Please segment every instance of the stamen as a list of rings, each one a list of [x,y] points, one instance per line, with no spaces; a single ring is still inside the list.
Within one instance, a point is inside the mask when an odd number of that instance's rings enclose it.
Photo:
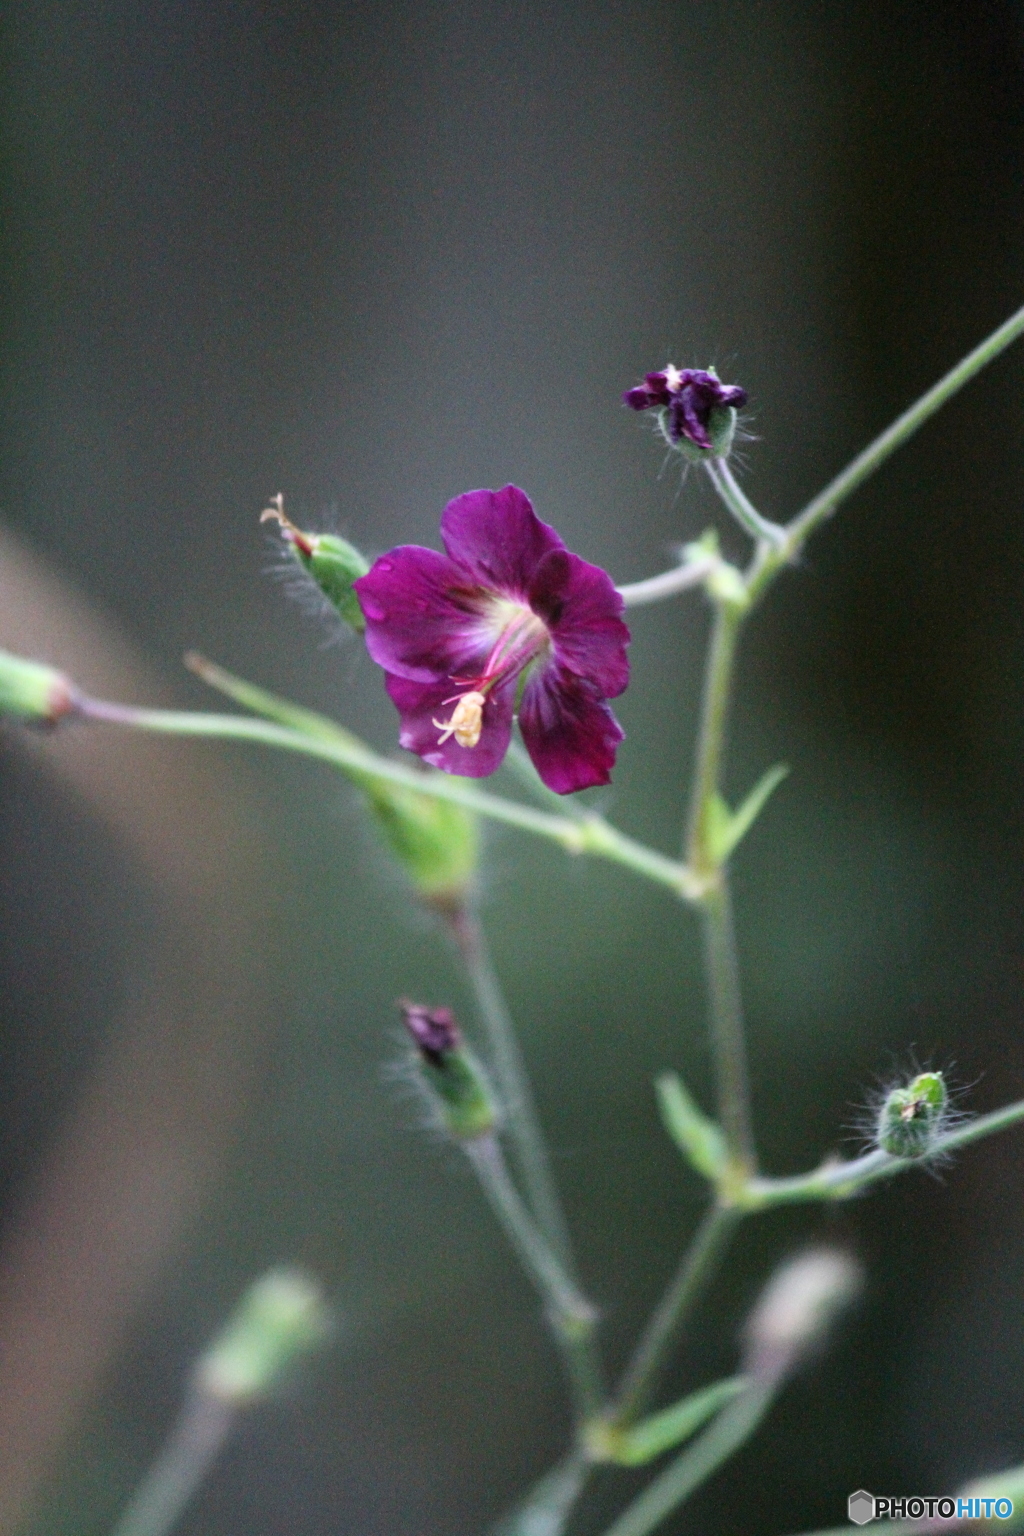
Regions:
[[[482,729],[482,710],[486,700],[485,694],[473,690],[458,698],[450,719],[446,723],[432,719],[433,725],[442,732],[438,745],[442,745],[453,735],[457,743],[464,748],[473,748],[478,744]]]
[[[271,498],[271,504],[262,513],[260,519],[261,524],[273,519],[279,523],[283,536],[297,547],[304,555],[311,556],[314,551],[309,536],[296,527],[284,513],[282,492]]]

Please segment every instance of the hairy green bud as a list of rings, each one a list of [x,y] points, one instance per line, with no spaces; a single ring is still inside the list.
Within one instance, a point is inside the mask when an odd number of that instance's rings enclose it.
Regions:
[[[405,1025],[417,1049],[422,1079],[447,1130],[456,1140],[471,1140],[494,1132],[497,1122],[497,1111],[490,1087],[479,1063],[464,1042],[451,1012],[445,1008],[430,1008],[404,1001],[400,1005]]]
[[[66,676],[46,664],[0,651],[0,716],[11,715],[24,721],[53,726],[62,717],[77,710],[78,693]]]
[[[360,634],[365,630],[365,620],[357,597],[352,588],[353,582],[370,570],[369,562],[356,548],[338,535],[323,533],[311,533],[300,530],[284,515],[283,496],[279,494],[262,514],[261,521],[275,520],[280,525],[281,535],[297,563],[314,581],[323,595],[345,623]]]
[[[948,1092],[942,1073],[927,1072],[917,1075],[906,1087],[892,1089],[886,1096],[879,1112],[876,1135],[879,1147],[896,1157],[915,1158],[925,1156],[932,1150],[948,1105]]]

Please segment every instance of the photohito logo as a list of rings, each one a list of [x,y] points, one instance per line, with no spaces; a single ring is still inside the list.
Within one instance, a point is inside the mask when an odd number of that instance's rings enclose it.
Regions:
[[[1007,1497],[972,1497],[876,1496],[862,1489],[851,1494],[848,1499],[848,1518],[855,1525],[864,1525],[876,1519],[920,1519],[924,1518],[950,1520],[1009,1519],[1013,1513],[1013,1501]]]

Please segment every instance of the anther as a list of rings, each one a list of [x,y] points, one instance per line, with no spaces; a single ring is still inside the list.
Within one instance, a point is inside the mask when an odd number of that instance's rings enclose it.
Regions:
[[[433,725],[442,732],[439,742],[442,746],[452,735],[460,746],[471,749],[478,744],[482,729],[482,710],[487,698],[483,693],[471,691],[458,698],[450,719],[446,723],[432,719]]]

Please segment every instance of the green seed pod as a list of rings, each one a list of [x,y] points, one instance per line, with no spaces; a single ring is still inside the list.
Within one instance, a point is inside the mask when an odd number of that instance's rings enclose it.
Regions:
[[[365,630],[365,621],[356,595],[352,589],[353,582],[370,571],[369,563],[357,549],[341,537],[333,534],[304,532],[296,527],[283,513],[283,496],[279,494],[262,514],[261,521],[273,520],[279,522],[282,537],[298,565],[311,577],[327,600],[346,624],[360,634]]]
[[[931,1151],[948,1103],[948,1092],[941,1072],[921,1073],[904,1087],[891,1090],[887,1095],[879,1112],[877,1128],[877,1142],[882,1149],[894,1156],[909,1158],[923,1157]]]
[[[300,1270],[284,1267],[270,1270],[248,1288],[227,1323],[198,1362],[195,1382],[202,1393],[238,1409],[270,1395],[288,1368],[325,1341],[331,1330],[331,1316],[319,1283]]]
[[[11,715],[26,721],[42,725],[53,725],[62,717],[76,710],[78,696],[74,687],[64,675],[48,665],[0,651],[0,716]]]
[[[417,1048],[421,1077],[447,1130],[456,1140],[471,1140],[495,1131],[497,1122],[496,1105],[482,1068],[465,1043],[451,1012],[444,1008],[429,1009],[406,1001],[400,1004],[405,1025]]]

